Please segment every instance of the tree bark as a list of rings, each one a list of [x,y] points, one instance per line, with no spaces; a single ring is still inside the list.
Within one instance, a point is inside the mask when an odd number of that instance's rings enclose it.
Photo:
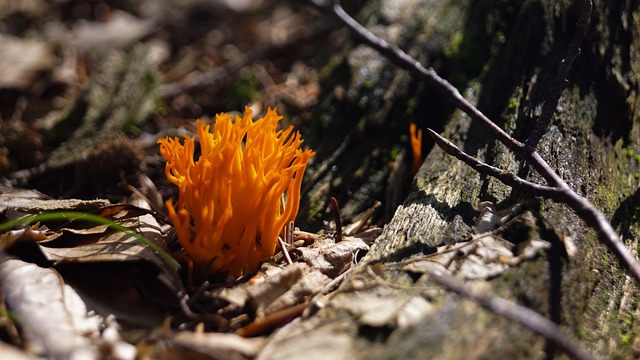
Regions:
[[[322,357],[335,359],[438,358],[555,358],[563,355],[550,341],[521,325],[494,313],[436,283],[421,267],[435,265],[434,254],[454,248],[461,253],[444,265],[436,265],[463,280],[473,289],[490,293],[529,308],[550,319],[595,355],[607,358],[637,358],[640,354],[638,288],[591,230],[567,207],[544,199],[537,199],[480,174],[426,141],[427,157],[412,183],[411,192],[363,260],[349,273],[337,291],[317,304],[313,312],[275,332],[259,358],[265,359]],[[575,29],[581,2],[509,1],[478,0],[445,2],[418,0],[402,2],[370,2],[358,19],[373,32],[390,40],[450,81],[487,116],[523,142],[535,123]],[[637,0],[597,1],[581,52],[568,77],[551,125],[538,146],[538,151],[566,182],[604,211],[632,251],[637,256],[640,195],[638,177],[640,154],[640,9]],[[319,158],[330,159],[314,168],[310,199],[323,199],[343,186],[343,193],[356,193],[367,184],[383,183],[390,171],[378,164],[391,157],[398,137],[408,129],[408,120],[438,131],[466,152],[494,166],[542,184],[544,180],[460,111],[454,111],[445,99],[361,44],[345,51],[326,79],[333,90],[316,109],[324,128],[314,130],[335,140],[318,146]],[[478,241],[480,201],[491,201],[505,220],[514,219]],[[343,180],[360,169],[364,180]],[[321,202],[305,210],[312,215],[325,205]],[[476,248],[457,247],[475,242]]]

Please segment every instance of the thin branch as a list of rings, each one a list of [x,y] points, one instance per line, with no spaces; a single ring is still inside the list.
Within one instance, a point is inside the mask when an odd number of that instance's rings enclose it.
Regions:
[[[629,271],[630,275],[640,282],[640,266],[635,256],[631,254],[628,247],[624,244],[611,224],[605,215],[594,206],[587,198],[583,197],[571,190],[565,190],[566,196],[566,204],[588,225],[596,231],[600,240],[609,248],[618,259],[623,267]]]
[[[555,344],[569,356],[576,359],[595,359],[592,355],[582,348],[581,344],[576,341],[570,336],[564,332],[552,321],[532,310],[526,307],[516,304],[487,292],[483,292],[475,290],[454,276],[438,270],[426,268],[423,270],[436,282],[450,290],[470,299],[471,300],[495,313],[518,323],[544,337]]]
[[[606,217],[585,198],[574,192],[569,186],[532,147],[518,141],[505,132],[462,96],[456,88],[437,74],[434,69],[426,68],[416,60],[396,46],[377,37],[345,12],[343,8],[335,1],[309,0],[314,4],[325,10],[330,12],[352,31],[355,36],[401,68],[406,70],[418,78],[430,84],[443,93],[461,110],[488,130],[490,134],[531,165],[547,182],[551,186],[562,192],[565,196],[556,201],[566,204],[578,214],[586,224],[596,230],[601,241],[610,248],[622,265],[640,284],[640,265],[619,237]]]
[[[235,331],[235,334],[245,337],[252,337],[260,335],[289,322],[302,314],[304,310],[308,307],[309,303],[304,303],[300,304],[297,304],[274,312],[261,318],[259,318],[239,329]]]
[[[561,62],[556,77],[544,103],[540,116],[533,130],[526,141],[526,145],[535,149],[541,138],[546,131],[548,126],[555,111],[563,88],[566,82],[567,75],[574,61],[580,53],[580,45],[585,36],[590,20],[592,8],[592,4],[591,0],[585,0],[577,24],[577,28],[568,48],[565,58]]]
[[[625,265],[635,278],[640,277],[639,267],[636,259],[629,251],[626,245],[622,242],[606,217],[587,199],[577,194],[569,188],[550,187],[533,183],[523,179],[513,174],[506,173],[471,156],[462,151],[452,143],[432,130],[426,129],[438,146],[446,152],[462,161],[480,173],[494,177],[509,186],[528,192],[532,195],[544,197],[569,206],[583,220],[597,231],[599,237],[610,249],[623,265]]]
[[[285,243],[282,239],[282,238],[278,236],[278,242],[281,248],[281,250],[288,265],[292,265],[294,263],[293,262],[290,256]]]
[[[500,169],[485,163],[469,155],[460,149],[448,140],[432,130],[428,128],[426,130],[440,148],[450,155],[454,156],[468,165],[478,172],[484,174],[491,176],[512,187],[523,190],[535,196],[540,196],[553,199],[557,201],[564,201],[564,192],[554,187],[545,186],[528,181],[516,175],[505,172]]]

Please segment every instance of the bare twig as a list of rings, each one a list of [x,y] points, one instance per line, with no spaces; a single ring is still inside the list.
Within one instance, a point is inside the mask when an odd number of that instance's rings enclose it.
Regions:
[[[589,353],[576,341],[570,336],[561,330],[557,325],[547,318],[528,308],[514,303],[487,292],[475,290],[456,277],[445,272],[433,269],[425,268],[425,272],[436,282],[450,290],[470,299],[471,300],[497,314],[519,323],[554,343],[568,355],[576,359],[594,359],[594,357]]]
[[[526,145],[535,149],[543,134],[545,133],[558,104],[559,98],[566,82],[566,77],[574,61],[580,53],[580,45],[586,33],[590,21],[590,17],[592,9],[592,0],[585,0],[577,24],[577,28],[568,48],[566,56],[561,62],[555,79],[542,108],[541,114],[533,130],[526,141]]]
[[[259,335],[269,331],[277,327],[287,323],[303,313],[309,304],[307,303],[301,303],[303,304],[298,304],[279,310],[255,321],[239,329],[234,332],[238,335],[245,337],[251,337]]]
[[[478,172],[491,176],[496,178],[505,184],[526,191],[532,195],[537,196],[541,196],[549,198],[560,198],[562,191],[556,188],[530,182],[513,174],[505,172],[497,168],[487,164],[473,157],[462,151],[450,141],[428,128],[427,131],[439,147],[449,154],[464,162]]]
[[[278,242],[281,248],[281,250],[283,254],[288,265],[292,265],[294,263],[293,262],[290,256],[285,243],[280,236],[279,238],[278,236]]]
[[[623,264],[630,264],[626,266],[637,281],[638,267],[637,261],[619,238],[607,219],[589,200],[577,194],[568,187],[552,187],[536,184],[523,179],[513,174],[504,172],[497,168],[489,165],[465,153],[449,141],[430,129],[427,130],[437,145],[446,152],[462,161],[480,173],[494,177],[509,186],[526,191],[532,195],[548,198],[560,203],[565,203],[572,209],[588,224],[597,224],[597,226],[590,225],[597,231],[600,238],[613,252]],[[608,239],[617,239],[609,242]]]
[[[640,284],[640,266],[635,258],[619,237],[608,220],[590,201],[576,193],[548,164],[533,148],[515,139],[499,127],[460,94],[456,88],[437,74],[434,69],[426,68],[416,60],[396,46],[377,37],[345,12],[343,8],[335,1],[322,2],[318,0],[310,0],[316,5],[332,13],[362,41],[380,53],[401,68],[408,71],[418,78],[432,85],[447,96],[453,103],[457,107],[488,130],[490,134],[527,162],[547,181],[548,185],[556,189],[551,199],[567,205],[577,213],[587,225],[595,229],[600,239],[613,253],[634,278]]]
[[[287,245],[289,245],[293,244],[294,240],[294,232],[295,228],[294,221],[289,221],[285,229],[285,238],[284,240]]]
[[[382,205],[381,201],[376,201],[363,215],[359,215],[354,219],[352,223],[346,226],[343,231],[344,235],[350,236],[359,233],[373,216],[375,213]]]
[[[190,306],[190,296],[181,291],[177,294],[179,299],[179,304],[183,314],[187,319],[192,320],[198,322],[207,322],[214,325],[215,328],[221,330],[227,330],[228,322],[225,318],[218,314],[214,313],[194,313]]]

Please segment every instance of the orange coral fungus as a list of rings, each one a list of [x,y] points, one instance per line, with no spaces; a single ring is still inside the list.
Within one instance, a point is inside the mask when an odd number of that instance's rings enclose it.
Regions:
[[[414,123],[410,123],[410,140],[412,152],[412,176],[417,173],[422,163],[422,130],[417,128],[417,125]]]
[[[170,219],[174,225],[179,241],[193,262],[196,272],[202,274],[227,272],[231,276],[239,276],[246,270],[255,271],[262,260],[274,254],[278,237],[284,226],[295,218],[299,207],[300,191],[303,173],[310,158],[315,152],[299,148],[303,141],[299,133],[293,131],[293,125],[285,130],[277,130],[281,118],[274,109],[269,109],[263,118],[253,121],[251,110],[246,106],[244,117],[237,116],[233,122],[228,114],[217,114],[212,133],[202,120],[197,120],[197,130],[202,154],[194,161],[194,139],[186,135],[183,145],[178,138],[166,138],[158,140],[161,155],[167,160],[165,171],[168,180],[178,186],[179,193],[177,205],[170,200],[166,203]]]

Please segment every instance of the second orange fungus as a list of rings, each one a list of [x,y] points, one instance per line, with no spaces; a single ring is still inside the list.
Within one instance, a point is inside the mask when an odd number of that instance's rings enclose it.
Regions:
[[[419,129],[415,123],[410,123],[410,141],[412,152],[412,176],[416,175],[419,169],[422,164],[422,129]]]

